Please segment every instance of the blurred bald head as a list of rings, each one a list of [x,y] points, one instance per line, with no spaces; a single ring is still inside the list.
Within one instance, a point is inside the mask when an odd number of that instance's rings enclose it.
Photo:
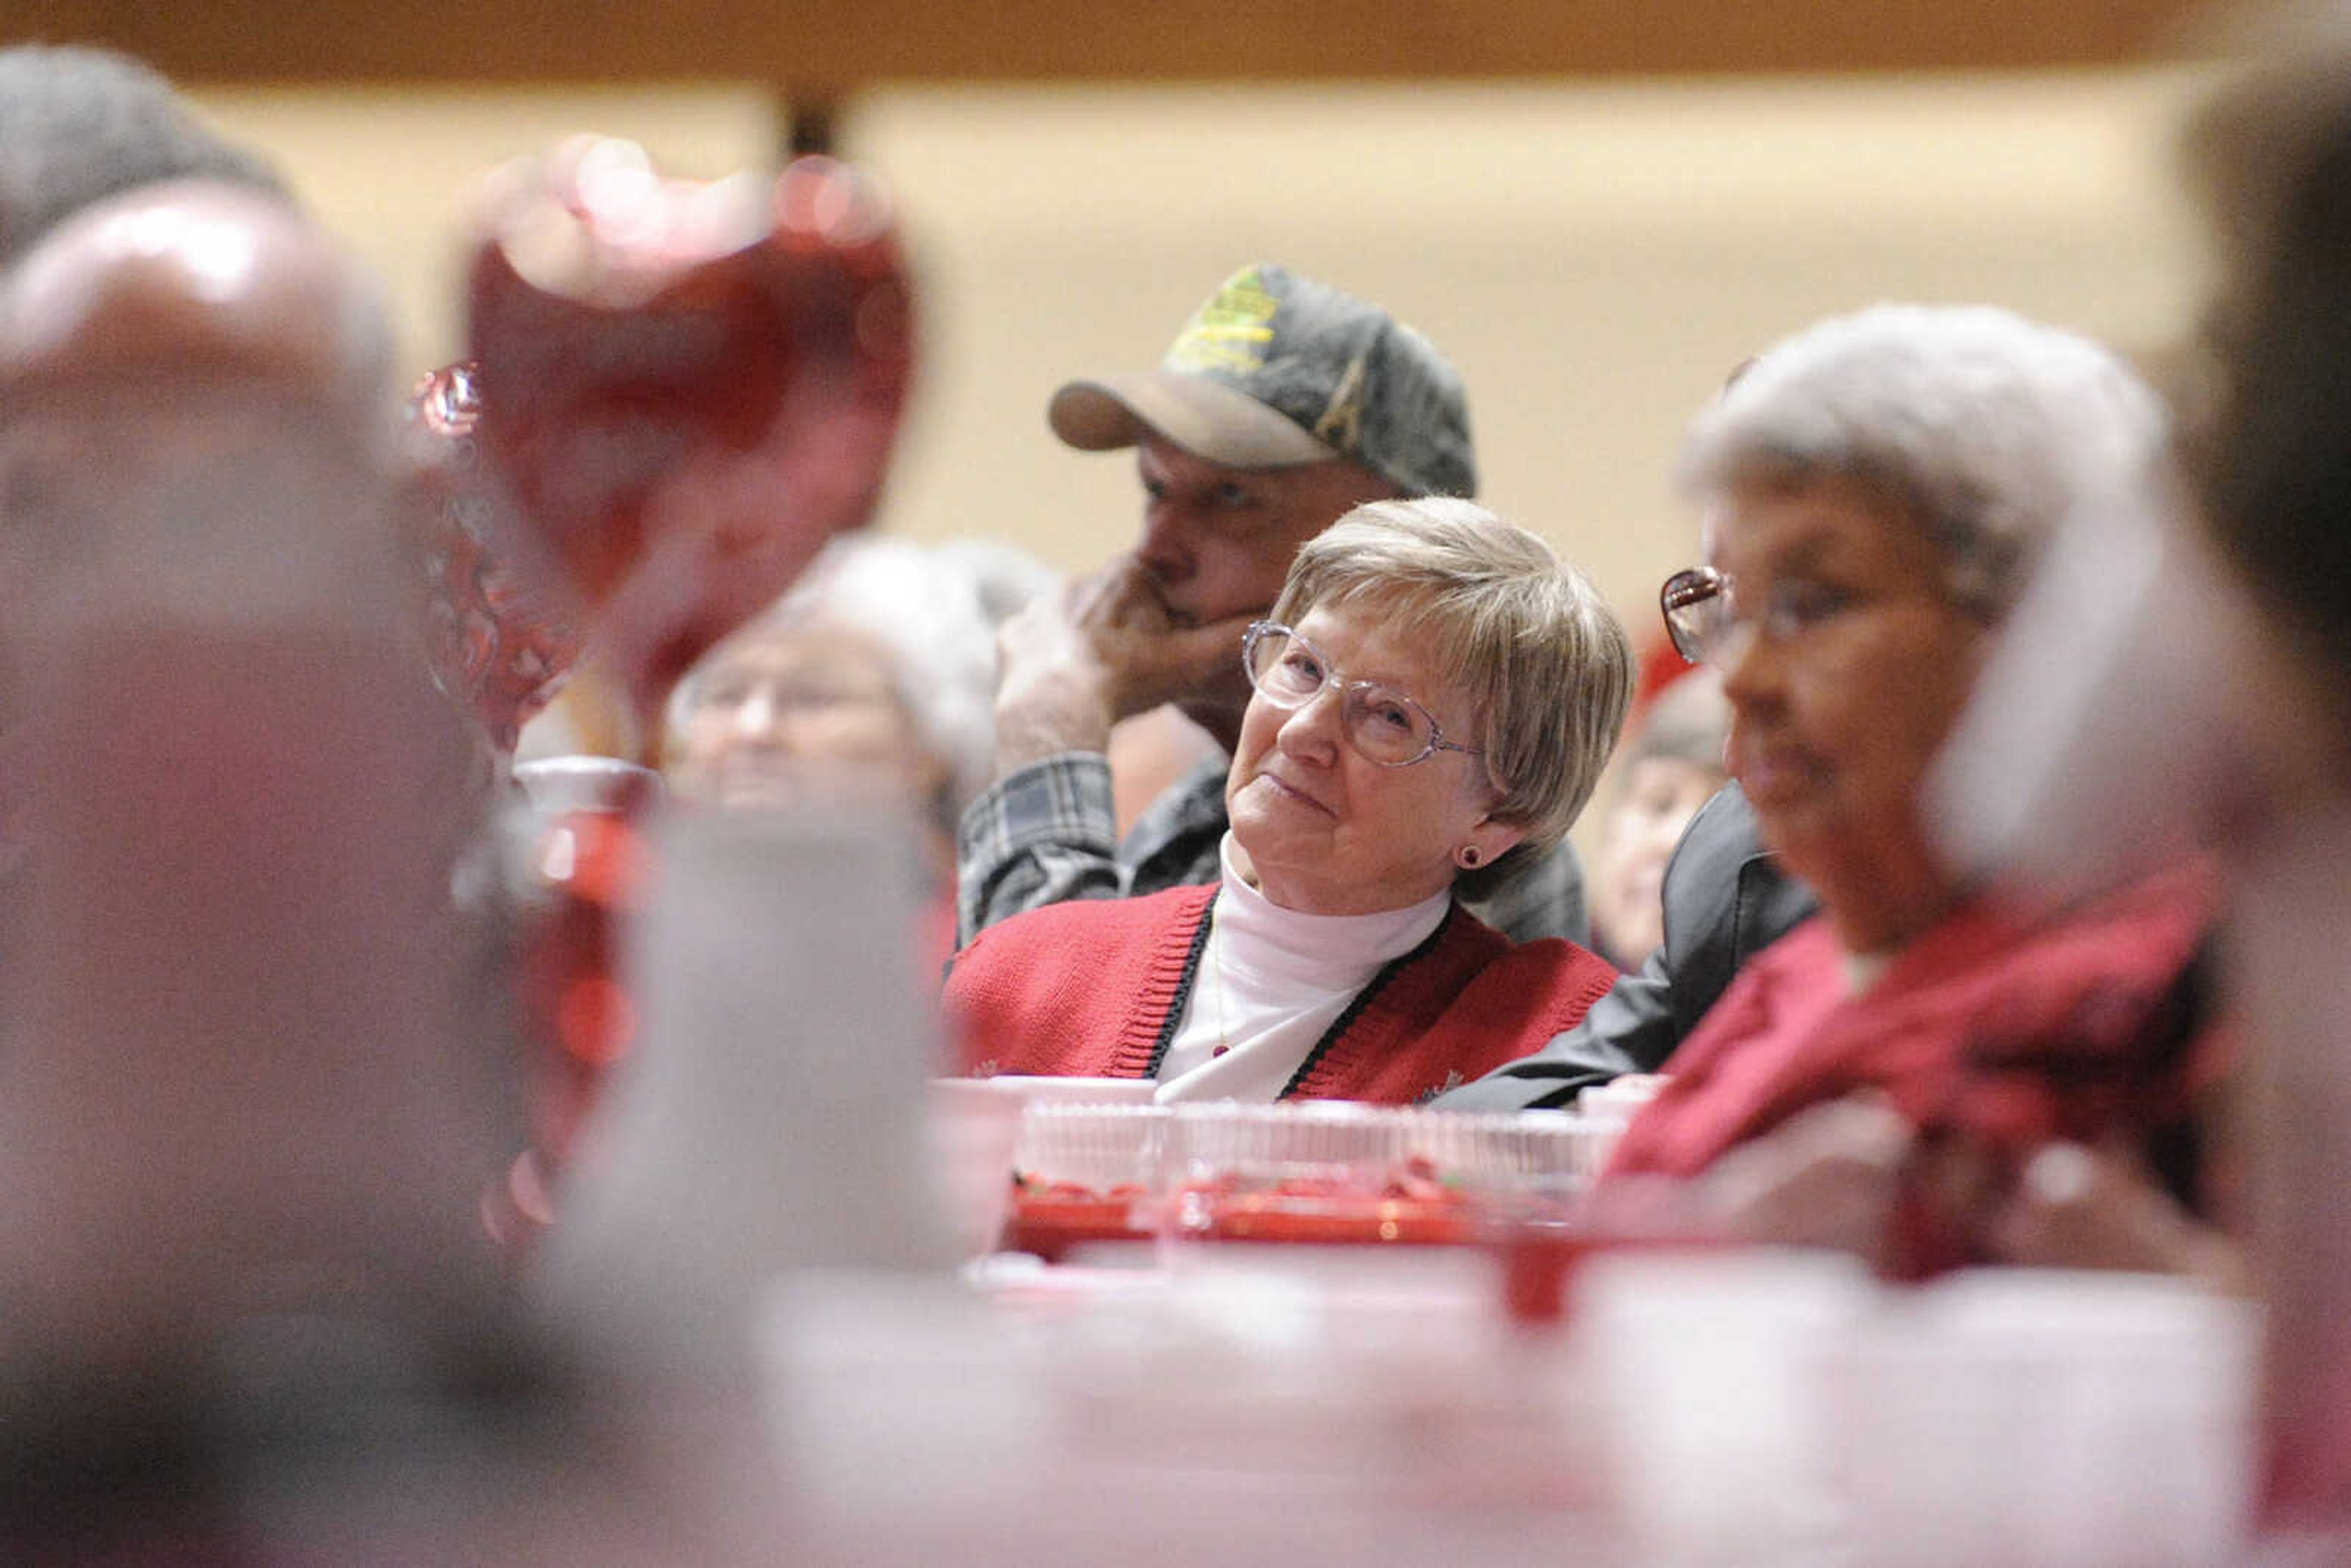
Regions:
[[[473,1261],[475,1184],[517,1147],[516,1086],[472,977],[495,976],[485,935],[451,901],[459,852],[477,829],[465,734],[421,657],[423,588],[397,455],[384,319],[368,276],[309,220],[266,193],[212,181],[148,183],[89,204],[53,226],[0,276],[0,810],[16,809],[17,872],[0,904],[0,1406],[11,1364],[200,1362],[242,1322],[327,1312],[425,1316],[414,1301],[489,1290]],[[81,1333],[103,1299],[108,1325]]]
[[[51,226],[76,211],[120,192],[159,182],[196,177],[234,183],[290,200],[285,185],[264,160],[206,129],[163,77],[132,59],[99,48],[28,45],[0,49],[0,271],[4,271]]]
[[[398,402],[391,388],[388,326],[369,276],[308,220],[266,195],[232,186],[191,183],[146,186],[100,202],[60,224],[0,278],[0,720],[12,705],[6,667],[20,660],[25,710],[41,706],[32,653],[50,631],[66,638],[103,602],[131,618],[169,612],[209,620],[296,613],[387,628],[422,612],[389,589],[423,578],[397,486]]]
[[[318,401],[323,412],[358,413],[384,407],[389,344],[384,318],[372,285],[321,231],[292,209],[266,193],[215,183],[151,184],[89,206],[61,223],[22,256],[0,290],[0,402],[125,380],[152,387],[160,379],[251,382]]]

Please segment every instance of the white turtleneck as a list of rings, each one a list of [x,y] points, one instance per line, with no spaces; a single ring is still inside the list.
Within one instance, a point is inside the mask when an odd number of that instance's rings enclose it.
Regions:
[[[1452,899],[1449,890],[1402,909],[1359,915],[1318,915],[1280,907],[1241,879],[1229,831],[1219,847],[1223,881],[1207,916],[1211,923],[1180,1024],[1159,1067],[1157,1102],[1205,1100],[1274,1101],[1347,1004],[1386,964],[1414,949],[1441,925]]]

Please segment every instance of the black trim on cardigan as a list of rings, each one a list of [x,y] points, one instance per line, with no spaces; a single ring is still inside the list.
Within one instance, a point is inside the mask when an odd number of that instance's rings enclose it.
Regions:
[[[1213,926],[1216,894],[1212,893],[1206,904],[1176,980],[1175,1002],[1168,1008],[1142,1077],[1146,1080],[1155,1080],[1186,1009],[1196,972]]]
[[[1455,920],[1465,916],[1458,898],[1450,904],[1445,917],[1420,945],[1384,966],[1353,998],[1322,1037],[1276,1097],[1278,1101],[1292,1097],[1325,1054],[1341,1040],[1364,1010],[1405,967],[1431,952]]]

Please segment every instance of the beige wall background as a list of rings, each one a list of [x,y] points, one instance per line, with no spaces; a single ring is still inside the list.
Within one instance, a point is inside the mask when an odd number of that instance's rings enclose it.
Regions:
[[[1694,554],[1696,526],[1668,477],[1681,427],[1738,361],[1813,318],[1886,298],[1996,301],[2140,349],[2164,344],[2192,309],[2202,261],[2170,167],[2177,123],[2208,80],[2193,68],[2014,77],[1358,88],[929,89],[864,95],[840,127],[842,151],[879,170],[898,190],[924,289],[925,369],[883,526],[922,538],[976,533],[1014,540],[1065,570],[1089,567],[1132,538],[1137,508],[1128,459],[1061,449],[1041,418],[1048,393],[1067,376],[1148,364],[1216,280],[1245,260],[1277,259],[1388,304],[1447,350],[1468,377],[1488,500],[1589,569],[1642,642],[1656,637],[1655,585]],[[397,302],[407,368],[417,373],[458,354],[456,193],[475,170],[582,129],[632,137],[674,172],[708,176],[774,161],[779,106],[753,87],[694,87],[559,93],[209,92],[200,100],[226,130],[272,150],[319,214],[381,269]]]
[[[1668,481],[1679,429],[1736,361],[1814,317],[1890,298],[1998,301],[2137,347],[2161,344],[2192,308],[2200,261],[2169,167],[2174,126],[2205,78],[2178,68],[2026,77],[1482,87],[920,89],[863,97],[841,129],[844,151],[880,170],[899,193],[922,282],[926,358],[883,526],[914,536],[997,535],[1071,570],[1094,563],[1132,536],[1136,507],[1126,458],[1067,453],[1044,428],[1042,404],[1062,378],[1149,363],[1213,283],[1243,260],[1277,259],[1387,303],[1440,343],[1466,372],[1489,501],[1587,566],[1640,637],[1654,632],[1654,584],[1691,555],[1696,528]],[[208,92],[200,101],[225,129],[271,150],[317,212],[384,275],[401,319],[405,369],[418,373],[459,353],[457,194],[475,170],[582,129],[633,137],[674,172],[709,175],[774,162],[779,106],[754,87],[693,87],[563,93]]]

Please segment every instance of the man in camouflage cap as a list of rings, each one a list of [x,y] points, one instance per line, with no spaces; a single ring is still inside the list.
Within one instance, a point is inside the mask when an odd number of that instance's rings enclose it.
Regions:
[[[1120,897],[1215,880],[1225,828],[1225,758],[1204,761],[1152,802],[1120,842],[1106,747],[1116,722],[1172,703],[1229,753],[1250,693],[1238,653],[1245,628],[1270,610],[1299,547],[1361,502],[1396,497],[1474,494],[1477,476],[1460,376],[1427,340],[1378,307],[1272,264],[1237,271],[1199,308],[1155,370],[1065,383],[1049,402],[1049,423],[1068,445],[1090,451],[1134,447],[1146,506],[1137,547],[1057,595],[1043,595],[1005,627],[997,720],[997,781],[964,814],[958,845],[960,939],[1014,914],[1070,898]],[[1566,845],[1479,912],[1515,938],[1585,935],[1580,870]]]

